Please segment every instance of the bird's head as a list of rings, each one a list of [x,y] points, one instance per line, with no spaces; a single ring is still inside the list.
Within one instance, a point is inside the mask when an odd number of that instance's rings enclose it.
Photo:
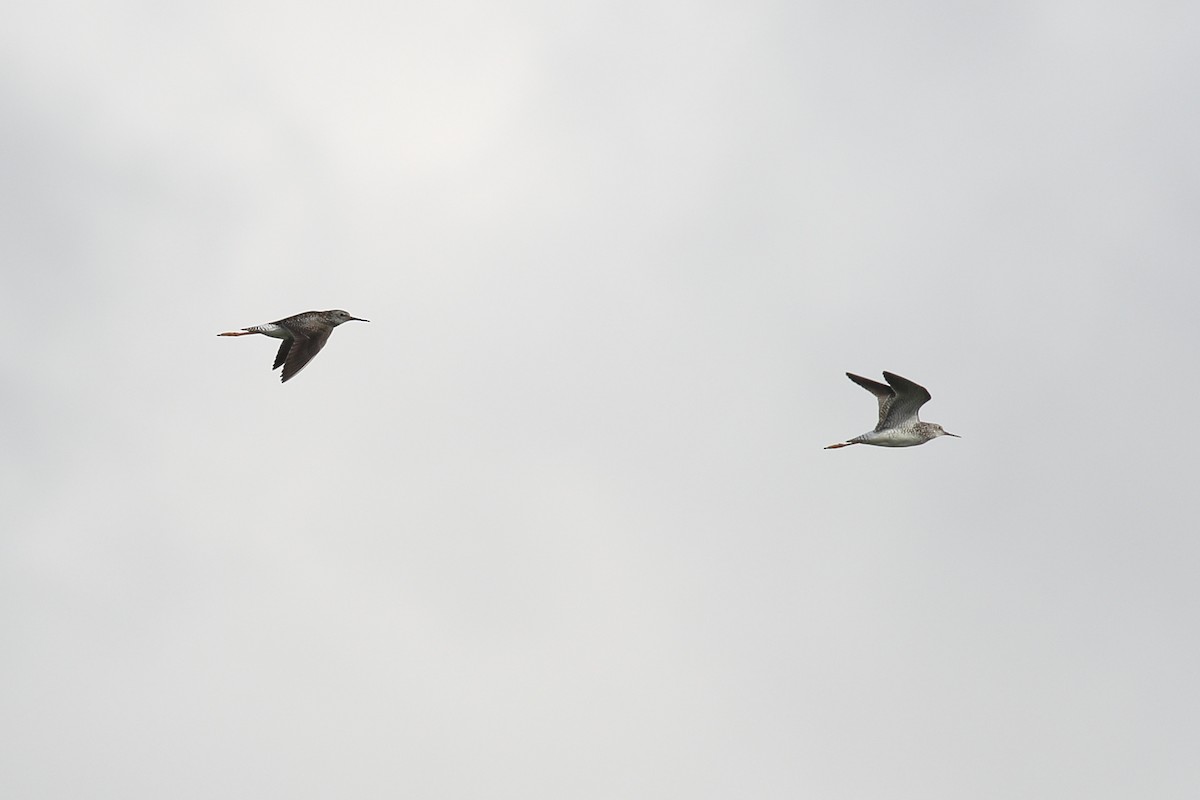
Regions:
[[[956,438],[961,438],[959,435],[947,432],[940,424],[932,423],[930,426],[936,437],[945,436],[950,436]]]
[[[343,310],[333,310],[328,312],[335,327],[336,326],[349,321],[358,321],[369,322],[369,320],[355,317]]]

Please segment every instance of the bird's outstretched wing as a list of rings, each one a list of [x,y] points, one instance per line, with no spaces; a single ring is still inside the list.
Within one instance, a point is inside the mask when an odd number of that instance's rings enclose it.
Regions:
[[[287,357],[294,340],[291,336],[283,339],[272,367],[272,370],[279,368],[285,361]]]
[[[276,367],[281,356],[284,360],[281,381],[286,382],[306,366],[325,345],[333,329],[329,328],[309,336],[301,335],[294,335],[286,353],[282,345],[280,349],[280,355],[277,359]]]
[[[881,428],[901,428],[910,427],[919,421],[918,413],[920,408],[931,399],[931,395],[924,387],[896,374],[884,371],[883,375],[894,391],[895,395],[880,423]]]
[[[875,395],[879,404],[879,420],[876,430],[881,430],[887,417],[896,395],[895,391],[889,386],[864,377],[847,372],[847,377],[860,386]]]

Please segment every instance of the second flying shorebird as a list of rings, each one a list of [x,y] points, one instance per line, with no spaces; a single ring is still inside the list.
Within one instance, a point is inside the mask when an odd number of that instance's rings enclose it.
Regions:
[[[904,447],[920,445],[940,436],[962,437],[945,431],[940,424],[921,422],[918,417],[919,408],[931,399],[931,395],[924,387],[893,373],[884,371],[883,375],[890,386],[846,372],[848,378],[877,397],[879,405],[879,421],[874,430],[841,443],[833,444],[824,449],[842,448],[854,444],[866,444],[890,447]]]
[[[281,381],[286,382],[306,366],[325,345],[334,327],[349,321],[370,321],[354,317],[342,310],[304,312],[270,323],[250,327],[235,331],[221,333],[217,336],[242,336],[256,333],[283,340],[272,368],[276,369],[283,365]]]

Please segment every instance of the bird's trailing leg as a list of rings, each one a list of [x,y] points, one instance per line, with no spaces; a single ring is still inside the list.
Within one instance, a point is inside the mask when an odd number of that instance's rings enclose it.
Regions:
[[[833,444],[826,447],[823,449],[836,449],[846,447],[855,444],[859,444],[859,442],[843,442],[841,443]]]
[[[227,332],[219,333],[218,336],[238,336],[249,335],[255,332],[252,331],[239,331]]]

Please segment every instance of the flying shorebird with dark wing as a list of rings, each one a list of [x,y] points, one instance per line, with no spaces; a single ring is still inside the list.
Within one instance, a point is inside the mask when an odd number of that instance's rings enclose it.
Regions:
[[[283,340],[272,368],[277,369],[282,365],[281,381],[286,382],[308,364],[325,345],[335,327],[349,321],[368,321],[351,315],[342,310],[305,312],[270,323],[249,327],[236,331],[220,333],[219,336],[241,336],[253,334],[260,334]]]
[[[889,447],[906,447],[920,445],[940,436],[962,437],[945,431],[940,424],[921,422],[918,416],[919,409],[932,398],[924,387],[893,373],[883,371],[887,385],[846,372],[848,378],[877,397],[879,405],[879,421],[874,430],[843,442],[831,445],[824,449],[836,449],[855,444],[865,444]]]

